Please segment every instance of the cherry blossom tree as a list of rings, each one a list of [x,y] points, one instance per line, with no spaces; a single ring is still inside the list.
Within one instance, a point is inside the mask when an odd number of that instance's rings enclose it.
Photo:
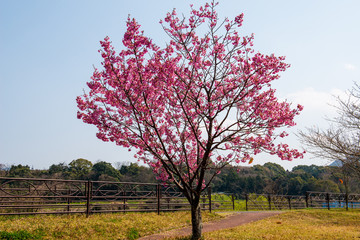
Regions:
[[[303,153],[291,148],[286,144],[273,142],[288,135],[283,128],[295,125],[293,119],[302,109],[302,105],[292,109],[291,103],[279,101],[275,96],[275,91],[271,86],[272,81],[279,78],[279,73],[286,70],[289,66],[282,57],[257,53],[252,49],[254,36],[240,36],[237,30],[242,25],[243,14],[239,15],[233,20],[226,18],[220,22],[215,10],[217,4],[213,2],[196,9],[191,5],[190,17],[179,17],[175,10],[167,14],[164,20],[160,22],[169,39],[168,45],[161,48],[144,35],[135,19],[127,18],[127,30],[122,41],[124,48],[117,54],[108,37],[101,42],[102,69],[95,69],[93,75],[88,83],[89,92],[77,98],[78,118],[89,124],[95,125],[98,129],[97,137],[104,141],[110,141],[127,148],[136,150],[135,157],[151,166],[161,180],[175,184],[183,193],[191,205],[193,239],[200,239],[202,226],[200,204],[201,193],[207,188],[216,174],[226,165],[253,161],[253,156],[262,152],[267,152],[284,160],[302,157]]]

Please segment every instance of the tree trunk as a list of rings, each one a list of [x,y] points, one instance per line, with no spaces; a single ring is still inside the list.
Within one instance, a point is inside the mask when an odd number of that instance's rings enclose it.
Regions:
[[[191,209],[192,230],[192,240],[197,240],[201,238],[202,232],[202,223],[201,210],[200,203],[199,200],[197,204],[192,204]]]

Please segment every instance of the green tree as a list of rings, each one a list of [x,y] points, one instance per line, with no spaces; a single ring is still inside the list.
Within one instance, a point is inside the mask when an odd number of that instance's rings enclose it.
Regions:
[[[288,188],[288,194],[291,195],[299,195],[303,193],[303,189],[305,184],[306,184],[304,180],[299,176],[297,176],[289,179]]]
[[[18,164],[20,165],[12,165],[10,168],[9,173],[9,177],[32,177],[31,170],[29,166],[28,165],[24,165]]]
[[[140,170],[140,166],[136,163],[130,163],[129,165],[125,165],[125,164],[121,166],[120,171],[121,174],[125,175],[129,175],[134,176],[139,174]]]
[[[270,173],[270,177],[272,177],[272,178],[276,176],[276,177],[280,176],[284,176],[286,175],[286,171],[285,170],[281,165],[274,163],[272,163],[268,162],[263,165],[263,166],[271,171],[269,171]]]
[[[246,185],[246,180],[244,177],[237,173],[236,169],[234,168],[230,168],[227,174],[225,175],[223,185],[223,189],[222,187],[223,192],[236,193],[240,193],[244,192]]]
[[[70,175],[73,179],[87,179],[90,172],[93,166],[93,165],[91,162],[91,161],[81,158],[74,160],[73,161],[69,163]]]
[[[62,175],[69,171],[69,166],[65,163],[60,163],[58,164],[53,164],[49,167],[48,172],[49,175],[53,176],[58,175]]]
[[[339,186],[334,182],[328,179],[325,180],[321,179],[322,180],[317,180],[315,183],[315,191],[327,192],[331,192],[338,193],[340,192]]]
[[[321,174],[325,173],[326,171],[325,167],[313,165],[308,166],[306,165],[298,165],[300,166],[295,166],[292,170],[292,172],[302,171],[307,174],[308,177],[312,176],[316,178],[319,178]],[[302,175],[305,176],[305,175],[306,174]]]
[[[92,168],[92,172],[91,179],[94,180],[100,180],[119,181],[121,177],[121,176],[120,172],[114,168],[111,164],[104,161],[100,161],[100,162],[95,163]]]

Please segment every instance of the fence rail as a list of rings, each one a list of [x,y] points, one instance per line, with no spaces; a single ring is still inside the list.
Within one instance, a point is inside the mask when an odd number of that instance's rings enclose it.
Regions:
[[[94,213],[121,212],[154,212],[186,210],[190,210],[190,206],[187,200],[183,195],[175,186],[164,186],[159,184],[147,183],[71,180],[49,179],[17,178],[8,178],[0,177],[0,215],[8,215],[53,214],[61,214],[84,213],[87,215]],[[309,208],[360,208],[360,194],[348,194],[313,192],[309,192],[304,196],[249,194],[237,198],[232,194],[215,194],[211,192],[211,187],[201,196],[201,208],[204,210],[240,210],[237,204],[245,199],[246,210],[279,210]]]
[[[171,185],[167,186],[151,183],[120,182],[100,181],[67,180],[55,179],[13,178],[0,177],[0,215],[19,215],[48,214],[63,214],[84,213],[87,215],[94,213],[121,212],[158,212],[169,211],[190,210],[190,206],[187,200],[184,196],[176,187]],[[234,197],[223,195],[220,203],[219,197],[215,197],[211,200],[211,187],[201,196],[201,208],[204,210],[218,209],[223,210],[228,209],[234,206]]]
[[[339,193],[317,192],[308,192],[303,196],[282,195],[260,194],[245,194],[246,210],[276,210],[293,209],[316,208],[326,208],[330,210],[332,208],[360,208],[360,194],[347,194]]]

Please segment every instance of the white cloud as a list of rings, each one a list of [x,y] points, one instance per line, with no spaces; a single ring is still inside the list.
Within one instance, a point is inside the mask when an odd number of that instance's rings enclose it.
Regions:
[[[308,127],[318,126],[322,128],[327,128],[330,123],[325,119],[331,119],[337,116],[337,112],[335,106],[337,105],[337,101],[336,97],[343,98],[347,94],[342,90],[334,88],[329,91],[319,91],[312,88],[308,88],[284,95],[288,101],[292,103],[294,108],[298,104],[304,106],[304,110],[295,119],[297,126],[293,128],[294,132],[301,129],[303,130]]]
[[[318,91],[313,88],[307,88],[297,92],[286,94],[286,98],[295,104],[299,104],[304,106],[304,110],[309,111],[315,111],[319,113],[327,113],[335,111],[333,105],[336,105],[336,96],[341,97],[345,95],[345,92],[339,89],[332,89],[328,92]]]
[[[296,126],[286,131],[290,133],[289,137],[282,140],[290,146],[299,150],[303,149],[298,137],[295,135],[299,130],[304,131],[309,127],[319,127],[322,129],[328,129],[329,123],[326,118],[330,119],[336,117],[337,113],[335,107],[337,104],[336,96],[342,98],[346,96],[346,92],[342,90],[335,88],[328,91],[320,91],[310,87],[295,92],[286,94],[281,98],[293,103],[293,108],[298,104],[303,105],[304,109],[299,116],[295,117]],[[295,166],[300,164],[305,165],[315,164],[316,165],[325,165],[329,163],[328,160],[313,158],[314,156],[308,153],[304,157],[304,159],[296,160],[292,162],[277,162],[287,169],[290,169]],[[266,160],[277,160],[274,158],[268,157],[263,159],[259,159],[259,164]]]
[[[345,69],[350,70],[355,70],[357,67],[356,66],[352,64],[347,63],[345,64],[344,65]]]

